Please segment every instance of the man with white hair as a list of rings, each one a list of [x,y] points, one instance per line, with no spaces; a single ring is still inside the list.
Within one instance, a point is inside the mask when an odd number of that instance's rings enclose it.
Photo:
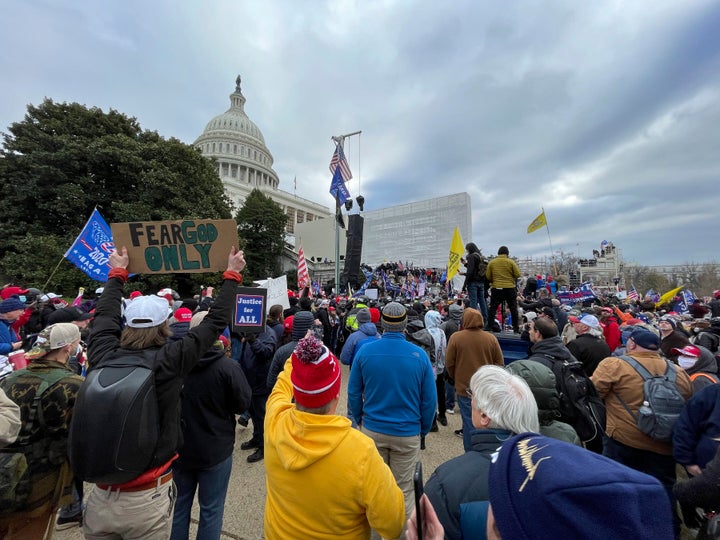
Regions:
[[[470,451],[439,466],[425,485],[424,490],[431,502],[445,530],[445,539],[462,539],[460,527],[461,507],[469,503],[489,500],[488,477],[492,456],[505,440],[518,433],[539,431],[538,409],[532,391],[523,379],[510,373],[500,366],[486,365],[479,368],[471,378],[468,393],[472,402],[472,422],[476,429],[472,433],[472,447]]]
[[[579,318],[572,316],[568,318],[572,324],[577,337],[566,344],[567,348],[576,359],[580,361],[587,376],[591,376],[600,362],[605,358],[611,356],[611,352],[610,348],[603,337],[602,329],[598,320],[594,315],[586,314]]]

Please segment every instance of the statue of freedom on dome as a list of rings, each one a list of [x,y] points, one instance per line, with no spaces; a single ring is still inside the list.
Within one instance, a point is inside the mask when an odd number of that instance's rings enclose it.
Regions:
[[[241,92],[241,77],[239,74],[236,79],[236,92]]]

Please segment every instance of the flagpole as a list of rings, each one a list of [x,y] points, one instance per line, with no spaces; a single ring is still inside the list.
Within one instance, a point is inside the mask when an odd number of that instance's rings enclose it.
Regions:
[[[551,240],[548,223],[547,216],[545,213],[544,207],[540,207],[542,208],[542,212],[545,217],[545,225],[548,237],[552,260],[553,260],[553,265],[554,279],[557,279],[557,268],[556,263],[555,256],[552,245]]]
[[[336,294],[340,294],[340,229],[338,220],[338,216],[341,212],[341,208],[339,199],[336,195],[335,199],[336,203],[335,220],[335,288]],[[344,143],[344,139],[352,136],[362,134],[361,130],[337,136],[332,136],[331,139],[336,145],[336,146]]]
[[[60,260],[53,271],[44,285],[41,290],[45,292],[47,292],[47,287],[52,278],[59,268],[59,267],[63,261],[64,257],[64,256],[60,258]]]

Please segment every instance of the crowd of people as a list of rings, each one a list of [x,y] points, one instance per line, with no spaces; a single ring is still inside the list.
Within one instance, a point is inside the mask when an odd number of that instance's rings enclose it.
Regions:
[[[524,279],[505,245],[489,262],[474,243],[468,243],[461,273],[466,278],[461,291],[449,295],[437,287],[423,295],[384,290],[380,298],[289,294],[288,307],[269,305],[265,328],[256,333],[230,325],[236,290],[246,263],[242,252],[231,251],[219,291],[208,288],[195,298],[181,299],[171,288],[148,294],[129,290],[126,250],[112,253],[108,283],[72,304],[51,293],[7,284],[0,292],[0,378],[0,459],[13,487],[0,490],[0,538],[50,538],[53,530],[81,524],[85,538],[188,538],[191,509],[196,496],[200,507],[198,538],[220,538],[238,423],[252,428],[252,435],[240,445],[249,463],[264,465],[267,483],[264,523],[265,538],[323,538],[416,537],[419,524],[427,538],[555,538],[614,537],[679,538],[681,526],[709,539],[720,504],[720,384],[720,290],[685,316],[661,309],[647,299],[623,303],[605,298],[567,306],[556,299],[557,288]],[[458,409],[464,453],[439,466],[425,482],[420,515],[415,512],[413,474],[429,433],[441,429]],[[503,348],[510,339],[526,358],[509,362]],[[347,416],[337,414],[340,398],[347,399]],[[343,373],[347,373],[347,396],[340,396]],[[405,277],[424,274],[403,268]]]

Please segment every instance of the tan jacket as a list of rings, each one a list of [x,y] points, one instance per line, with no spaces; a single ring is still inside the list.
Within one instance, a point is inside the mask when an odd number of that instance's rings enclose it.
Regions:
[[[446,368],[451,378],[455,379],[455,388],[458,395],[463,397],[467,396],[466,392],[471,378],[479,367],[490,364],[504,366],[503,354],[497,339],[492,333],[483,330],[484,324],[483,318],[480,312],[472,308],[468,308],[463,311],[462,320],[462,329],[452,334],[447,346],[445,362]]]
[[[628,362],[618,357],[610,357],[601,361],[591,377],[593,383],[606,404],[607,422],[606,434],[625,445],[642,450],[646,450],[665,455],[672,455],[672,444],[654,440],[638,429],[635,421],[619,401],[618,394],[635,414],[643,403],[643,379]],[[636,352],[629,354],[655,376],[664,374],[667,366],[666,361],[655,352]],[[692,394],[692,383],[683,369],[673,365],[677,373],[677,386],[686,401]]]
[[[518,279],[521,275],[519,268],[515,261],[506,255],[498,255],[489,262],[486,271],[486,278],[491,284],[492,288],[514,288]]]

